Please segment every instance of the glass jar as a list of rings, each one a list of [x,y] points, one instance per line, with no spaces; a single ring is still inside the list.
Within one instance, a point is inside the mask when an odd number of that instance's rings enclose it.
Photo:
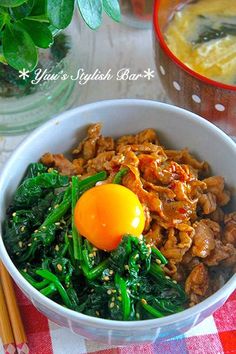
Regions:
[[[92,45],[93,39],[94,38],[86,27],[86,56],[82,50],[81,39],[86,26],[75,11],[72,22],[68,28],[62,31],[58,31],[54,39],[54,43],[51,48],[39,50],[39,60],[37,68],[24,79],[19,77],[20,73],[7,65],[0,64],[0,134],[2,135],[23,133],[31,130],[43,122],[49,119],[56,114],[67,109],[72,106],[76,99],[78,103],[79,96],[82,95],[83,87],[79,85],[77,81],[71,80],[71,76],[75,77],[79,68],[89,70],[90,61],[88,57],[89,49]],[[67,79],[63,78],[63,74],[67,74]],[[51,79],[50,78],[46,74],[50,75]],[[41,76],[40,80],[37,79]]]
[[[154,0],[121,0],[120,3],[122,15],[122,21],[126,24],[133,27],[141,29],[150,29],[152,26],[152,16],[153,12]]]

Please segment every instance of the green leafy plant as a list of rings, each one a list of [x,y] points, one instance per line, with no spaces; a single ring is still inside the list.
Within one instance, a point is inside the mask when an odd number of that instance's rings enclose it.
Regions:
[[[0,62],[7,64],[17,70],[22,70],[33,71],[38,62],[38,48],[49,48],[54,42],[54,34],[61,30],[66,28],[71,22],[74,10],[76,4],[82,17],[85,22],[91,29],[96,30],[101,25],[102,21],[103,9],[109,17],[116,21],[120,21],[120,9],[118,0],[31,0],[0,0]]]

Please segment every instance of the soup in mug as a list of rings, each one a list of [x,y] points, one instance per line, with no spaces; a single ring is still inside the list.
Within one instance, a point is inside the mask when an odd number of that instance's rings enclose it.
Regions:
[[[189,3],[176,11],[165,32],[165,38],[168,46],[175,56],[191,69],[204,76],[216,81],[231,85],[236,85],[236,0],[198,0]]]

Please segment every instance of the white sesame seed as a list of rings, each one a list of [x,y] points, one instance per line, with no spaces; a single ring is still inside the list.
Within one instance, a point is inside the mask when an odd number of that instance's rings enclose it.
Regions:
[[[62,271],[63,268],[61,264],[57,264],[57,266],[56,266],[59,271]]]
[[[107,289],[107,294],[110,295],[112,294],[112,290],[110,288],[108,291]]]
[[[112,301],[109,306],[111,308],[113,308],[115,305],[114,301],[113,303]]]

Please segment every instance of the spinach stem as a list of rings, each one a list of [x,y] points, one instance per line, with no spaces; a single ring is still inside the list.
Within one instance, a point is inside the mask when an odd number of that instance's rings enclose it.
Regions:
[[[48,297],[49,297],[58,291],[57,290],[57,289],[54,283],[50,283],[48,286],[40,290],[40,293]]]
[[[160,276],[164,277],[165,275],[163,270],[159,265],[152,263],[149,270],[149,273],[155,277],[158,277],[158,280]]]
[[[142,307],[153,316],[156,318],[160,318],[165,316],[159,311],[147,303],[146,302],[143,298],[141,301],[141,303]]]
[[[72,179],[72,206],[72,229],[73,249],[75,261],[76,260],[82,261],[83,257],[82,256],[82,238],[77,229],[75,225],[74,218],[74,212],[77,201],[79,198],[80,187],[79,186],[79,180],[77,176],[73,176]]]
[[[96,279],[97,277],[101,275],[104,270],[108,267],[109,261],[108,259],[107,259],[103,261],[98,265],[92,269],[90,270],[87,268],[85,264],[81,264],[81,267],[84,274],[87,279],[92,280]]]
[[[156,247],[152,247],[151,249],[153,254],[155,254],[160,261],[165,265],[169,262],[168,261],[165,257]]]
[[[40,282],[38,282],[35,280],[27,273],[23,271],[20,272],[25,279],[33,286],[37,289],[39,290],[44,288],[45,286],[49,284],[49,281],[46,279],[45,279]]]
[[[72,308],[72,304],[67,293],[65,289],[56,275],[45,269],[38,269],[40,270],[36,270],[36,274],[41,276],[41,277],[46,279],[50,281],[54,284],[62,299],[64,303],[68,308]]]
[[[40,228],[49,226],[50,225],[55,223],[56,222],[60,221],[60,220],[65,214],[68,210],[71,204],[71,187],[69,187],[67,188],[62,201],[57,208],[54,209],[47,217],[43,223]]]
[[[121,168],[114,177],[113,182],[113,184],[121,184],[122,182],[122,178],[128,173],[129,169],[126,167],[122,168]]]
[[[115,284],[118,290],[120,291],[122,300],[123,319],[124,320],[128,320],[131,312],[131,302],[127,287],[125,280],[117,273],[115,275]]]

